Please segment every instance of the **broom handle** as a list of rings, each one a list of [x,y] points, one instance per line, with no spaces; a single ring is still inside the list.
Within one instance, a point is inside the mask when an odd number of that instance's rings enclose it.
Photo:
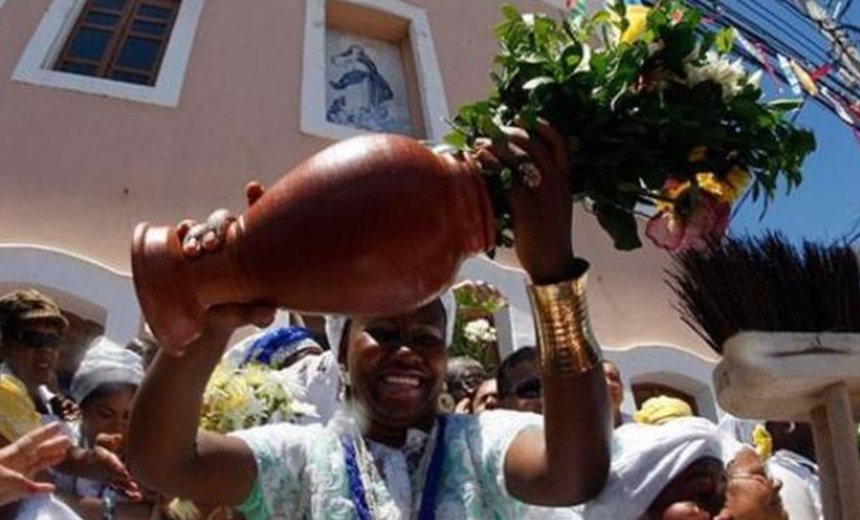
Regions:
[[[825,388],[821,394],[822,403],[811,411],[811,419],[820,474],[822,504],[825,520],[860,520],[860,510],[857,506],[857,498],[860,493],[860,459],[857,452],[855,426],[847,387],[846,383],[836,383]]]

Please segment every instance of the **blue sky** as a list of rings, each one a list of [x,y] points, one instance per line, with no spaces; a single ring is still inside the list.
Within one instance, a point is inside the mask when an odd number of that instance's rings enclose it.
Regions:
[[[798,124],[811,128],[816,134],[818,148],[807,160],[804,166],[804,179],[799,188],[786,195],[784,188],[769,207],[763,218],[759,219],[763,206],[762,201],[754,203],[750,200],[746,201],[736,213],[731,225],[731,233],[755,233],[765,229],[780,230],[793,239],[830,240],[843,237],[860,217],[860,143],[855,138],[850,128],[831,113],[812,103],[807,103],[797,120]]]
[[[856,225],[860,229],[860,144],[850,128],[839,120],[837,116],[810,101],[806,103],[796,122],[815,131],[819,148],[807,160],[804,166],[804,182],[788,196],[783,189],[761,220],[762,202],[753,203],[749,200],[739,208],[731,225],[731,233],[756,233],[766,229],[779,230],[793,239],[807,239],[822,241],[842,238]],[[854,2],[843,17],[841,22],[860,26],[860,2]]]

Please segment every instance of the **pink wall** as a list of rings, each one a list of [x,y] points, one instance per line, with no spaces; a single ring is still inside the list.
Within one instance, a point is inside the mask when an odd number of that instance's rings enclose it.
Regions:
[[[129,269],[128,249],[133,225],[142,220],[167,224],[188,216],[201,218],[218,206],[240,211],[244,205],[243,185],[253,178],[270,184],[293,165],[328,143],[299,132],[301,68],[304,22],[304,1],[256,0],[252,3],[229,0],[206,0],[178,108],[171,109],[94,95],[16,83],[9,77],[50,0],[7,0],[0,13],[0,232],[0,243],[22,242],[56,247],[83,255],[124,271]],[[616,254],[601,233],[595,232],[588,217],[576,220],[577,251],[594,262],[593,299],[598,330],[607,343],[620,346],[653,342],[685,345],[703,353],[701,344],[682,326],[668,304],[668,292],[660,281],[664,255],[650,248],[634,254]],[[499,17],[498,2],[451,0],[417,0],[410,3],[427,9],[450,107],[484,96],[488,89],[488,66],[496,47],[491,31]],[[542,1],[518,1],[520,7],[555,10]]]

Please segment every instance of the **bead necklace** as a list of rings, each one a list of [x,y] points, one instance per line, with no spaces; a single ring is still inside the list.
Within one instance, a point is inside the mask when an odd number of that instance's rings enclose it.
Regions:
[[[379,518],[379,505],[373,482],[382,480],[368,450],[364,440],[361,436],[342,435],[340,439],[344,452],[348,483],[350,490],[350,497],[353,503],[359,520],[375,520]],[[439,416],[437,423],[436,433],[431,446],[425,447],[424,463],[420,467],[425,478],[420,488],[422,492],[417,520],[435,520],[435,505],[438,494],[444,453],[446,416]],[[428,463],[427,452],[432,453]]]

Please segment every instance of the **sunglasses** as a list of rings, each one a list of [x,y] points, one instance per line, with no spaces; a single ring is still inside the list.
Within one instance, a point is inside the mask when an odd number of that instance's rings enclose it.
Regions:
[[[542,397],[542,381],[538,378],[533,378],[525,381],[515,388],[514,392],[517,397],[523,399],[538,399]]]
[[[62,342],[62,338],[59,334],[43,333],[31,330],[21,330],[17,336],[17,341],[23,346],[34,349],[49,348],[56,348],[60,346]]]

